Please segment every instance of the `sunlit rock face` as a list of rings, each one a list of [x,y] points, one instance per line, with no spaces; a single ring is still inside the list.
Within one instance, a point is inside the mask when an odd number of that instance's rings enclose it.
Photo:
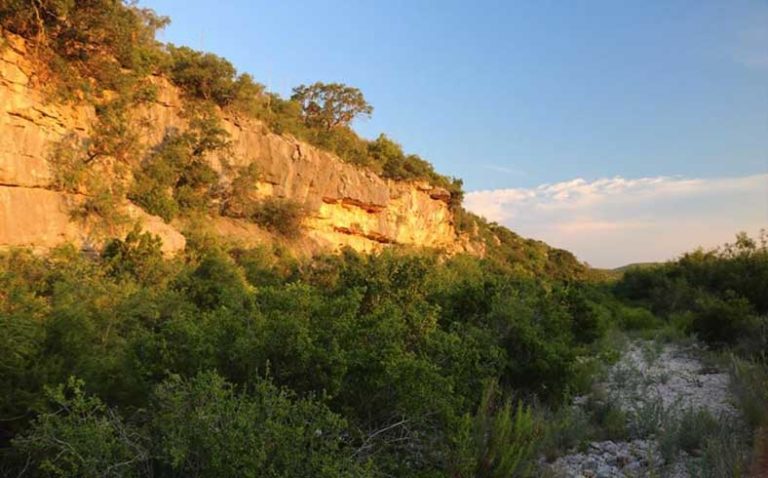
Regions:
[[[338,157],[290,137],[273,134],[259,121],[220,113],[223,126],[230,135],[231,149],[226,159],[233,166],[257,165],[261,177],[256,195],[286,198],[302,203],[308,214],[304,222],[304,236],[295,241],[306,252],[334,251],[347,246],[366,253],[394,244],[433,247],[455,252],[475,249],[470,242],[457,235],[449,208],[447,191],[422,183],[404,183],[384,179],[371,172],[342,162]],[[0,247],[23,246],[44,250],[65,242],[73,242],[83,246],[98,245],[104,235],[85,222],[71,219],[71,207],[86,198],[89,192],[64,193],[53,187],[53,173],[50,162],[56,146],[65,137],[89,137],[96,119],[94,107],[86,103],[58,104],[39,87],[43,82],[30,47],[17,37],[4,32],[0,55]],[[154,102],[137,107],[130,114],[131,124],[139,133],[144,151],[158,144],[168,131],[185,129],[181,93],[164,78],[154,77],[158,95]],[[162,237],[166,253],[171,254],[185,247],[185,242],[175,223],[169,225],[126,201],[121,206],[131,219],[140,221],[145,229]],[[270,235],[251,224],[238,224],[237,220],[210,218],[215,231],[250,245],[270,240]],[[231,181],[219,155],[211,155],[209,161],[222,175],[222,181]],[[121,235],[131,226],[127,224],[108,231],[110,235]]]

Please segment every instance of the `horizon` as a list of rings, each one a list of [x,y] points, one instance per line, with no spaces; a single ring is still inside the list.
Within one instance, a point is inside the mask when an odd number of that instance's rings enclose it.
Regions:
[[[324,4],[225,2],[211,15],[208,3],[196,0],[180,6],[167,0],[140,2],[173,20],[160,36],[161,40],[219,54],[278,94],[289,96],[291,87],[316,81],[338,81],[360,88],[374,107],[372,119],[355,122],[355,130],[369,139],[383,132],[435,165],[436,171],[464,179],[467,192],[466,207],[519,233],[568,250],[595,267],[613,268],[630,263],[665,261],[697,247],[711,248],[733,239],[740,230],[753,235],[768,224],[768,52],[768,5],[757,1],[717,2],[652,2],[631,6],[602,2],[557,6],[484,2],[481,9],[452,1],[436,7],[424,2],[381,5],[374,2]]]

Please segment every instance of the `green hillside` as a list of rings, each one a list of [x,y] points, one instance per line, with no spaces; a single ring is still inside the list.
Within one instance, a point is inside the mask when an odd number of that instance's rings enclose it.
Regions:
[[[342,84],[299,85],[290,99],[280,98],[218,56],[156,41],[155,33],[169,20],[120,0],[1,0],[0,26],[34,44],[48,76],[53,101],[89,101],[97,106],[99,126],[83,157],[59,153],[62,191],[95,177],[91,165],[106,156],[125,166],[136,180],[127,191],[103,177],[84,212],[108,219],[117,195],[167,219],[197,217],[208,208],[216,172],[200,158],[225,142],[211,109],[219,108],[260,119],[274,132],[292,134],[390,179],[425,180],[449,190],[457,228],[486,247],[483,257],[394,247],[369,256],[349,250],[299,259],[278,243],[249,248],[235,246],[202,227],[186,230],[187,248],[174,258],[162,255],[160,239],[137,228],[126,236],[112,238],[103,250],[83,252],[67,245],[43,255],[21,249],[0,252],[0,476],[69,477],[537,477],[556,457],[591,449],[595,443],[655,440],[670,460],[642,465],[641,472],[661,473],[684,451],[703,470],[722,470],[726,458],[735,476],[745,476],[751,460],[757,464],[768,422],[766,377],[768,264],[766,243],[743,236],[723,250],[693,253],[660,267],[627,269],[622,279],[610,284],[567,252],[518,235],[461,209],[461,180],[444,177],[418,156],[407,154],[385,135],[369,142],[350,129],[352,118],[372,111],[360,91]],[[623,410],[599,386],[633,340],[647,343],[648,356],[663,342],[700,343],[731,359],[746,424],[728,429],[713,417],[698,421],[711,426],[693,438],[679,417],[662,415],[658,408]],[[152,75],[164,75],[186,93],[193,126],[156,149],[150,165],[132,163],[134,139],[124,120],[130,106],[153,100]],[[246,203],[254,220],[291,226],[297,218],[288,207]],[[632,381],[630,370],[616,380]]]

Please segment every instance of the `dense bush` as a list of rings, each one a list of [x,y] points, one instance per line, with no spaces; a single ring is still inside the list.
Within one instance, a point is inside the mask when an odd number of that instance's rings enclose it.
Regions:
[[[220,213],[225,216],[244,219],[253,217],[258,206],[258,199],[256,195],[260,176],[258,168],[255,163],[251,163],[249,166],[236,170],[235,174],[228,189],[223,195],[221,202]]]
[[[298,236],[301,230],[303,220],[306,214],[303,206],[297,202],[289,199],[277,198],[265,198],[256,205],[250,217],[254,222],[272,231],[287,237],[292,238]]]
[[[169,23],[167,18],[157,16],[152,10],[139,8],[119,0],[95,0],[84,2],[53,0],[30,1],[26,0],[11,0],[0,3],[0,25],[35,42],[39,49],[38,54],[48,57],[48,64],[54,72],[51,79],[60,85],[61,91],[70,95],[76,91],[90,92],[94,81],[97,87],[121,91],[141,77],[158,68],[163,61],[164,55],[155,38],[155,32]]]
[[[32,467],[46,476],[188,476],[205,477],[238,476],[291,477],[302,476],[353,477],[367,476],[365,467],[354,460],[351,447],[344,441],[345,421],[321,404],[311,399],[298,399],[289,392],[278,388],[268,380],[261,380],[246,393],[236,390],[214,372],[199,374],[188,380],[172,375],[154,389],[149,410],[133,416],[128,424],[115,409],[107,407],[99,398],[86,394],[82,381],[70,379],[66,385],[47,390],[52,407],[38,415],[25,432],[13,440],[14,447],[27,456]]]
[[[153,446],[162,475],[212,477],[230,476],[281,477],[312,476],[333,478],[338,477],[360,477],[366,475],[364,468],[353,459],[353,451],[343,438],[346,426],[345,421],[321,404],[311,399],[297,399],[289,392],[278,388],[267,380],[261,380],[251,386],[247,393],[236,390],[215,373],[202,373],[187,381],[174,375],[157,387],[154,396],[150,426]]]
[[[0,254],[0,324],[3,328],[0,380],[9,390],[0,397],[0,436],[10,437],[15,445],[0,449],[1,460],[13,476],[28,462],[33,475],[56,469],[65,474],[86,474],[95,466],[112,467],[113,474],[146,476],[147,468],[156,476],[247,474],[254,469],[277,476],[364,476],[368,471],[396,476],[503,475],[513,469],[520,473],[531,465],[541,432],[531,421],[531,403],[560,404],[574,386],[578,357],[589,353],[590,340],[600,335],[602,317],[589,290],[572,291],[550,280],[511,276],[491,263],[463,256],[442,260],[430,254],[389,252],[367,257],[352,252],[300,262],[264,249],[230,251],[190,236],[188,254],[173,260],[162,259],[159,240],[136,229],[124,239],[111,242],[100,257],[84,256],[66,247],[43,257],[17,252]],[[489,382],[500,384],[497,391],[483,399],[483,391]],[[591,331],[579,335],[579,323]],[[69,383],[70,375],[83,381]]]
[[[683,255],[679,260],[652,267],[629,270],[615,286],[617,294],[627,300],[648,307],[657,314],[682,327],[686,333],[694,333],[707,342],[716,346],[731,346],[744,353],[761,355],[768,349],[768,305],[765,292],[768,288],[768,237],[763,234],[757,241],[739,233],[735,242],[711,251],[697,251]]]
[[[149,452],[145,447],[149,443],[136,429],[126,424],[120,415],[107,407],[99,398],[87,395],[83,389],[83,382],[70,378],[66,387],[62,385],[47,390],[47,397],[51,403],[50,411],[39,414],[27,431],[14,440],[14,446],[29,457],[29,462],[41,476],[94,476],[117,477],[144,476],[148,475]]]
[[[470,418],[468,414],[462,424],[467,430],[460,435],[456,462],[452,464],[451,476],[460,477],[494,478],[536,476],[534,461],[538,441],[542,432],[540,425],[534,417],[531,408],[520,403],[515,406],[509,399],[500,404],[497,387],[491,382],[485,389],[476,414]]]
[[[161,144],[156,147],[135,174],[135,180],[127,197],[147,211],[161,217],[168,222],[181,212],[208,212],[218,191],[219,175],[209,164],[208,154],[225,152],[228,145],[228,135],[219,125],[215,117],[205,114],[193,117],[187,130],[183,132],[170,131]]]
[[[169,44],[166,48],[170,57],[167,68],[170,79],[184,91],[193,97],[211,101],[221,107],[225,107],[240,101],[246,106],[248,101],[254,101],[262,95],[264,87],[256,83],[249,74],[238,74],[234,66],[227,60],[211,53],[200,52],[184,46],[179,47]]]

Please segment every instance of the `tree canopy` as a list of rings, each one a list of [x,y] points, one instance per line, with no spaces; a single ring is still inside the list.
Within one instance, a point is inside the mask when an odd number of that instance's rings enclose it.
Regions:
[[[373,111],[373,107],[367,102],[359,89],[339,83],[327,83],[317,82],[311,85],[301,85],[294,88],[291,100],[298,102],[301,106],[304,120],[307,125],[313,127],[318,127],[328,130],[341,126],[348,126],[357,117],[363,115],[369,116]]]

